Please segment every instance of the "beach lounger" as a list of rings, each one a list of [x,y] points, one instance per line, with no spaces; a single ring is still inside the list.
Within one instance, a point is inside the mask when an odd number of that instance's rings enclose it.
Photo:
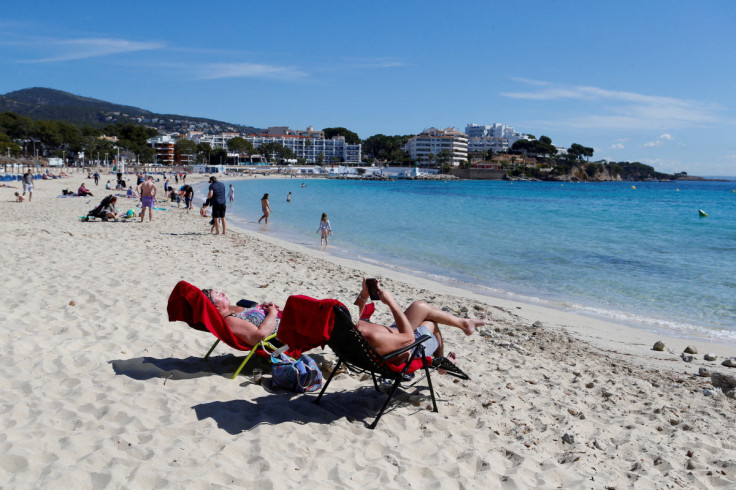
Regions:
[[[247,345],[232,333],[221,315],[200,289],[184,281],[180,281],[173,289],[168,300],[167,310],[170,321],[184,321],[192,328],[202,331],[208,331],[218,338],[203,358],[207,360],[215,347],[222,341],[234,349],[242,351],[250,351],[230,379],[235,379],[251,358],[257,351],[269,355],[269,351],[273,352],[277,347],[270,342],[276,338],[276,333],[259,342],[254,346]]]
[[[423,345],[430,337],[426,334],[409,346],[381,357],[360,332],[353,322],[347,307],[335,300],[317,300],[304,296],[292,296],[287,300],[279,332],[280,340],[303,350],[319,345],[329,345],[338,357],[336,364],[315,401],[318,404],[334,376],[343,364],[353,371],[370,373],[376,390],[380,392],[377,376],[392,382],[387,398],[374,421],[369,426],[370,430],[375,428],[401,382],[409,379],[409,375],[420,369],[424,370],[432,401],[434,413],[438,411],[430,374],[430,368],[436,367],[448,369],[448,373],[464,379],[470,379],[458,367],[443,358],[439,358],[434,364],[432,358],[425,355]],[[394,364],[389,361],[402,353],[411,351],[418,346],[407,363]],[[304,330],[309,318],[316,320],[310,328]],[[310,310],[314,312],[310,315],[303,315]]]

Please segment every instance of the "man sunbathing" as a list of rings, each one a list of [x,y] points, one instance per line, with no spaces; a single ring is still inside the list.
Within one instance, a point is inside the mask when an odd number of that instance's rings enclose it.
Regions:
[[[423,335],[431,335],[430,339],[424,342],[425,353],[434,357],[444,356],[444,346],[439,324],[449,325],[460,329],[468,336],[473,334],[477,328],[485,324],[485,319],[466,319],[458,317],[430,305],[423,301],[415,301],[403,312],[390,293],[381,289],[379,284],[377,288],[380,301],[389,307],[394,318],[394,324],[388,327],[360,319],[356,327],[376,350],[379,355],[385,355],[412,344],[415,340]],[[359,318],[363,316],[363,311],[369,297],[369,290],[364,277],[362,289],[354,304],[359,308]],[[407,361],[410,356],[410,351],[393,359],[392,362],[399,363]],[[450,352],[445,357],[453,363],[457,357],[454,352]]]
[[[226,324],[235,335],[248,345],[253,346],[258,342],[277,332],[280,323],[281,309],[275,303],[265,303],[249,308],[245,308],[235,305],[231,305],[230,301],[224,293],[208,289],[201,290],[208,299],[212,302],[223,317]]]

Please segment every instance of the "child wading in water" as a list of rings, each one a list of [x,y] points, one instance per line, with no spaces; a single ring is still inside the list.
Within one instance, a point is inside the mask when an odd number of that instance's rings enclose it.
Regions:
[[[331,228],[328,218],[326,213],[322,213],[321,220],[317,232],[321,232],[321,237],[320,246],[321,250],[323,246],[322,243],[324,240],[324,247],[326,248],[328,244],[328,235],[333,235]]]

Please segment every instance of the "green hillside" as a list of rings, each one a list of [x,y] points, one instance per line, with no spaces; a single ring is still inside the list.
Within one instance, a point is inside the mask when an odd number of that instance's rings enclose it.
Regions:
[[[154,127],[162,131],[185,131],[194,127],[205,130],[213,128],[254,133],[263,131],[258,128],[203,118],[166,114],[158,114],[137,107],[122,105],[77,95],[54,89],[36,87],[10,92],[0,96],[0,112],[10,112],[36,120],[62,121],[82,126],[102,127],[112,123],[132,122]]]

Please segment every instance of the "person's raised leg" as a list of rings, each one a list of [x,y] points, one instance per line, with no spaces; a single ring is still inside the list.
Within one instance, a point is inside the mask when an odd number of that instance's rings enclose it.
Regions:
[[[405,310],[405,314],[411,325],[414,330],[421,324],[426,321],[452,326],[461,329],[467,335],[474,333],[476,328],[485,324],[485,318],[481,319],[464,319],[456,316],[430,305],[423,301],[416,301]]]

